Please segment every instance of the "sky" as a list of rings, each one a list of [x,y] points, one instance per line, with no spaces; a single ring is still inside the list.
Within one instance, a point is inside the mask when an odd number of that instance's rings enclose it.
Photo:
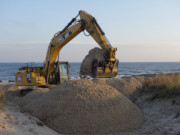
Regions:
[[[98,0],[89,0],[91,1],[83,0],[0,0],[0,62],[43,62],[45,59],[48,46],[51,39],[56,32],[60,31],[68,24],[70,20],[78,14],[79,10],[84,10],[94,16],[105,33],[112,46],[118,49],[116,56],[120,62],[180,62],[180,0]],[[88,53],[89,50],[95,47],[99,47],[92,37],[84,36],[83,32],[82,32],[65,46],[60,53],[60,60],[72,62],[81,62]]]

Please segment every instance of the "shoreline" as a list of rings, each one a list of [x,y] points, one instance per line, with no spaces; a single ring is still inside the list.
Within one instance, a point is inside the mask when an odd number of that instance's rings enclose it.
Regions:
[[[120,78],[133,77],[155,77],[157,75],[167,75],[176,74],[180,74],[180,72],[172,72],[168,73],[162,73],[150,74],[146,74],[132,75],[118,75],[112,79],[114,79]],[[0,84],[15,84],[15,80],[0,80]],[[81,79],[79,76],[77,77],[70,77],[70,80],[77,79]],[[112,78],[104,78],[106,79],[110,79]],[[100,78],[94,78],[97,79],[102,79]],[[93,79],[92,77],[91,79]]]

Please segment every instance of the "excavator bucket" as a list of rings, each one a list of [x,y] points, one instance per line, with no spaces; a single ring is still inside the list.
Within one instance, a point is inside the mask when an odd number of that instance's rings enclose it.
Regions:
[[[93,78],[105,78],[116,77],[118,73],[118,65],[119,61],[115,58],[110,61],[110,60],[110,53],[103,49],[97,48],[95,48],[91,50],[90,49],[89,53],[84,59],[81,65],[80,70],[80,77],[85,78],[83,77],[91,76]]]
[[[97,61],[99,60],[95,59],[92,64],[92,72],[91,77],[96,78],[105,78],[116,77],[118,73],[118,65],[119,61],[117,60],[114,62],[110,62],[106,64],[106,63],[99,62]]]

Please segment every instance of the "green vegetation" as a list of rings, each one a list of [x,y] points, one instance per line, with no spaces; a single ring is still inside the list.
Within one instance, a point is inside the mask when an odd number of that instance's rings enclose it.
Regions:
[[[173,97],[171,98],[175,97],[180,96],[180,74],[167,74],[165,75],[157,75],[156,77],[152,78],[146,80],[140,89],[143,92],[150,92],[155,94],[155,97],[153,98],[164,97]]]

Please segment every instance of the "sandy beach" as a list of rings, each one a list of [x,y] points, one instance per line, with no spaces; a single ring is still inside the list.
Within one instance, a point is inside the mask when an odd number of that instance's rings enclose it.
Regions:
[[[34,117],[31,115],[22,111],[21,110],[20,106],[8,101],[2,101],[0,107],[0,135],[60,135],[60,134],[49,128],[41,122],[38,118]],[[14,88],[18,88],[13,85],[3,84],[1,86],[0,84],[1,92],[6,91],[9,89],[13,90]]]
[[[125,98],[137,106],[142,112],[144,116],[144,121],[140,127],[133,129],[129,130],[126,127],[126,131],[121,131],[120,129],[122,126],[117,127],[115,131],[113,131],[113,126],[109,125],[109,130],[105,130],[101,128],[102,132],[105,131],[109,131],[109,133],[105,132],[104,133],[108,134],[127,135],[140,135],[138,134],[147,135],[179,135],[180,131],[180,96],[166,97],[162,98],[157,96],[154,92],[139,92],[140,88],[144,88],[143,85],[146,80],[151,80],[153,77],[138,76],[134,77],[130,77],[113,79],[96,79],[89,82],[85,80],[84,82],[77,81],[69,83],[67,88],[66,84],[56,87],[61,89],[65,88],[68,89],[75,88],[79,87],[87,89],[86,86],[90,83],[95,86],[88,90],[93,92],[86,95],[85,91],[83,95],[78,95],[82,98],[87,98],[82,102],[87,101],[88,104],[84,104],[87,112],[90,109],[85,106],[90,104],[92,98],[88,96],[94,93],[93,99],[95,105],[98,97],[98,103],[96,107],[103,102],[104,105],[104,99],[100,102],[99,100],[110,94],[108,91],[100,96],[98,92],[102,93],[100,85],[104,85],[104,90],[106,85],[106,87],[113,90],[117,92],[121,93],[124,98],[119,98],[123,102],[127,104],[127,102],[124,102]],[[48,97],[47,99],[52,101],[57,100],[65,103],[66,99],[65,97],[63,100],[55,99],[51,99],[55,94],[48,88],[28,87],[29,92],[24,92],[25,88],[19,87],[12,85],[5,85],[1,84],[0,87],[0,95],[1,99],[0,112],[0,134],[5,135],[17,135],[21,134],[28,135],[57,135],[65,133],[59,131],[64,131],[68,132],[68,130],[57,130],[56,123],[52,124],[53,121],[47,121],[41,117],[43,112],[41,113],[35,111],[39,109],[38,108],[34,110],[32,103],[38,103],[37,106],[43,106],[43,104],[38,101],[43,101],[47,104],[43,97]],[[84,130],[79,130],[79,134],[92,134],[85,131],[85,130],[90,131],[87,127],[89,123],[85,123]],[[109,104],[110,101],[106,102],[106,106],[113,107],[121,103],[113,103]],[[57,109],[58,116],[55,118],[60,120],[61,116],[66,117],[66,116],[63,112],[59,113]],[[69,132],[69,134],[78,134],[78,131],[74,130],[72,125],[71,129],[75,133]],[[28,108],[28,106],[33,109],[29,112],[22,108]],[[78,114],[83,112],[82,106],[79,110]],[[97,107],[95,110],[98,115],[98,109]],[[108,113],[110,114],[117,115],[116,113]],[[64,111],[68,112],[68,107]],[[53,114],[48,114],[43,114],[44,116]],[[63,107],[62,103],[58,105]],[[39,118],[32,116],[34,115],[38,116]],[[98,86],[98,90],[94,91]],[[79,98],[77,103],[80,103]],[[50,104],[46,107],[51,107]],[[68,122],[64,120],[65,124]],[[71,125],[70,122],[67,126]],[[97,126],[92,129],[98,128]],[[53,91],[59,91],[58,89]],[[101,105],[101,111],[103,108]],[[52,128],[51,125],[55,125]],[[70,97],[68,97],[70,101]],[[119,102],[121,101],[115,100]],[[94,117],[93,115],[90,117]],[[73,101],[76,102],[76,100]],[[74,114],[75,117],[75,111]]]

